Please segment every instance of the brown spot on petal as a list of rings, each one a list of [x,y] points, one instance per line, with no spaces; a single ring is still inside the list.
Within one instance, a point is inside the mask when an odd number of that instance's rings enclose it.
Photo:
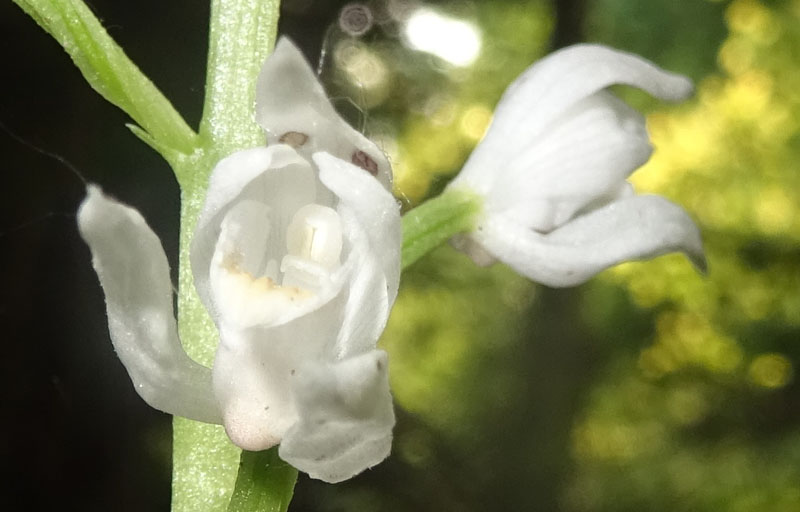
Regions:
[[[284,133],[279,139],[279,142],[297,148],[302,146],[308,141],[309,137],[308,135],[303,133],[294,131]]]
[[[351,162],[365,170],[375,177],[378,173],[378,166],[376,162],[368,155],[364,151],[358,150],[353,153],[351,158]]]

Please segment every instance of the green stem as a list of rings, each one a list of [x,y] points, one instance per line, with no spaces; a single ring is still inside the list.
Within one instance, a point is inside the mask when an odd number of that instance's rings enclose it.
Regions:
[[[210,35],[205,100],[202,120],[200,124],[200,137],[211,142],[222,157],[236,150],[265,144],[265,136],[262,128],[256,124],[254,115],[256,80],[262,64],[274,47],[279,13],[279,0],[212,0],[211,8]]]
[[[194,229],[205,197],[209,175],[219,159],[235,151],[264,143],[264,132],[254,121],[255,82],[260,67],[273,48],[277,31],[279,0],[212,0],[206,96],[198,146],[192,154],[180,159],[174,169],[182,190],[178,316],[179,331],[183,345],[189,355],[200,363],[211,367],[218,342],[218,334],[195,290],[189,256]],[[173,422],[173,478],[172,501],[173,512],[221,512],[227,510],[237,477],[240,450],[231,443],[220,426],[204,424],[176,417]],[[249,472],[239,478],[263,480],[270,477]],[[293,485],[280,492],[280,496],[291,496]]]
[[[469,190],[454,188],[448,188],[439,196],[424,203],[405,214],[402,219],[403,237],[402,260],[402,268],[405,269],[431,250],[439,246],[457,234],[472,231],[475,227],[477,219],[482,210],[483,200],[479,195]]]
[[[257,452],[242,451],[241,461],[234,491],[227,512],[286,512],[292,497],[294,487],[297,477],[297,470],[279,458],[277,447],[265,451]]]
[[[230,443],[223,429],[218,425],[208,425],[176,416],[173,420],[173,461],[172,510],[185,512],[204,511],[225,511],[231,495],[235,480],[240,450]],[[179,334],[184,347],[191,357],[209,367],[213,364],[214,355],[218,340],[217,330],[195,291],[189,257],[194,228],[202,206],[205,192],[204,179],[198,184],[182,188],[178,311]],[[206,166],[214,164],[201,160],[195,162],[187,161],[186,165]]]

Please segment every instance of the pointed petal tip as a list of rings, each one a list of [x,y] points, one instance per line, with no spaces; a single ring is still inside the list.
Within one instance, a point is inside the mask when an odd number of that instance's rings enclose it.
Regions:
[[[102,190],[100,186],[96,184],[92,183],[88,183],[86,186],[86,200],[90,197],[95,197],[98,195],[102,195]]]
[[[82,237],[88,242],[93,233],[107,229],[107,225],[110,218],[123,214],[128,208],[108,196],[102,191],[101,187],[95,184],[88,184],[86,188],[86,195],[79,205],[77,213],[77,219],[79,231]]]
[[[663,99],[667,101],[678,102],[683,101],[693,96],[695,89],[692,80],[685,76],[677,74],[672,74],[670,81],[665,84],[665,88],[668,92],[664,95]]]
[[[685,100],[694,93],[694,86],[692,81],[686,76],[668,71],[636,54],[598,44],[579,44],[562,49],[564,53],[582,54],[589,58],[587,62],[606,62],[606,65],[617,66],[621,69],[625,69],[625,79],[621,76],[615,82],[644,89],[654,96],[662,100],[675,102]]]
[[[296,54],[291,57],[299,56],[305,61],[301,51],[292,39],[284,35],[281,35],[278,40],[273,51],[273,54],[280,54],[278,55],[286,54],[288,58],[289,54]]]
[[[675,249],[683,253],[695,269],[703,276],[707,276],[709,271],[707,258],[705,253],[702,235],[700,228],[683,208],[676,204],[672,204],[677,210],[678,218],[683,218],[682,222],[683,226],[683,234],[677,237],[678,242]]]
[[[100,186],[96,184],[90,183],[86,187],[86,194],[84,198],[81,202],[79,206],[78,214],[80,219],[81,212],[89,205],[96,203],[100,200],[104,199],[105,197]]]
[[[707,277],[709,275],[709,271],[708,262],[705,254],[701,246],[699,250],[689,250],[685,251],[686,256],[695,268],[703,277]]]
[[[693,261],[693,263],[700,274],[704,277],[709,277],[709,269],[707,260],[704,256],[701,260],[697,260]]]

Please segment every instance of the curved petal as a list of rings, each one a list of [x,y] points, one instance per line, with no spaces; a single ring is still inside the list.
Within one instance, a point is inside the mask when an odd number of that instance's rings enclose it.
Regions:
[[[487,170],[496,168],[499,155],[521,148],[543,134],[556,119],[577,102],[609,86],[616,84],[630,85],[644,90],[656,97],[666,100],[684,100],[693,90],[691,82],[685,77],[667,72],[638,56],[597,45],[582,44],[573,46],[554,52],[529,68],[508,88],[495,109],[493,121],[484,139],[474,151],[462,172],[464,178],[474,174],[475,184],[486,178]]]
[[[292,389],[298,413],[298,422],[287,431],[279,449],[280,457],[310,476],[331,483],[343,481],[383,461],[390,453],[393,427],[395,420],[389,388],[386,352],[374,350],[333,364],[310,363],[298,372],[298,377]]]
[[[220,423],[220,415],[211,390],[211,371],[190,359],[181,346],[173,313],[172,292],[168,263],[159,239],[136,210],[106,197],[97,186],[88,186],[86,198],[78,211],[78,223],[81,235],[90,247],[93,265],[105,293],[110,336],[118,356],[127,369],[136,390],[149,405],[164,412],[210,423]]]
[[[254,148],[233,153],[219,162],[212,173],[204,207],[199,219],[192,242],[190,256],[196,287],[202,302],[215,319],[220,315],[212,298],[210,279],[210,271],[216,248],[220,240],[221,226],[231,207],[239,200],[249,200],[263,206],[262,210],[273,212],[294,212],[301,206],[314,200],[316,179],[309,163],[288,146],[278,145],[269,147]],[[281,250],[286,246],[282,238],[290,219],[278,217],[261,220],[264,224],[262,231],[275,237],[275,242],[268,245]],[[256,254],[251,246],[262,242],[256,235],[259,231],[258,227],[253,227],[241,236],[228,236],[224,241],[235,245],[239,253],[249,255]],[[264,257],[252,265],[264,264],[262,260],[277,256],[266,253],[258,253]]]
[[[347,265],[352,269],[345,315],[338,341],[338,357],[342,358],[374,348],[378,338],[383,330],[399,287],[402,232],[399,207],[391,194],[384,189],[376,180],[359,168],[325,153],[316,153],[313,158],[320,170],[320,180],[340,198],[339,210],[346,236],[350,240],[351,246]]]
[[[601,270],[625,261],[644,259],[675,251],[683,251],[698,269],[705,272],[706,264],[699,230],[683,209],[660,196],[634,196],[617,201],[578,217],[546,235],[539,234],[502,215],[489,215],[472,236],[491,253],[520,273],[535,281],[554,287],[573,286],[586,281]]]
[[[505,212],[523,224],[541,232],[547,232],[569,220],[579,209],[617,189],[632,172],[648,160],[652,151],[643,116],[607,91],[600,91],[578,102],[559,118],[543,137],[526,147],[521,147],[498,178],[487,198],[486,209],[491,212]]]
[[[306,157],[318,151],[326,151],[337,157],[360,166],[373,174],[390,191],[392,178],[390,165],[382,151],[372,142],[347,124],[333,108],[316,76],[300,51],[290,40],[284,37],[279,40],[273,53],[265,62],[258,77],[256,95],[256,120],[267,132],[268,144],[285,143],[292,145]]]

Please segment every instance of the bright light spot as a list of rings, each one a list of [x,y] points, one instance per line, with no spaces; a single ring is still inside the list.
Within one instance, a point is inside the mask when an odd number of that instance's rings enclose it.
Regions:
[[[337,67],[343,74],[350,86],[351,91],[350,95],[361,108],[372,108],[382,103],[387,97],[390,91],[390,71],[380,56],[362,44],[351,40],[346,40],[337,44],[334,50],[333,57]]]
[[[751,70],[740,75],[726,87],[725,93],[726,99],[730,106],[730,109],[743,119],[755,119],[763,113],[773,93],[773,80],[770,75],[761,71]]]
[[[452,97],[440,94],[436,94],[429,97],[422,106],[420,113],[428,119],[431,125],[438,126],[449,126],[453,123],[460,108],[460,105],[456,103]]]
[[[373,89],[378,88],[384,85],[388,78],[388,70],[380,57],[362,45],[347,43],[337,45],[334,55],[336,61],[345,71],[352,82],[361,87],[368,89]]]
[[[767,43],[772,42],[778,37],[779,29],[769,10],[756,0],[737,0],[731,4],[726,13],[726,17],[729,27],[735,32],[747,34],[756,39]]]
[[[702,317],[688,313],[665,312],[659,315],[656,322],[658,337],[657,343],[642,352],[639,359],[640,368],[649,376],[658,377],[685,367],[701,366],[711,371],[722,373],[730,373],[736,370],[742,362],[743,356],[741,349],[735,341],[716,331],[713,326]]]
[[[457,66],[466,66],[472,63],[477,57],[480,51],[481,43],[480,33],[474,25],[465,21],[445,16],[427,9],[417,9],[408,19],[405,29],[405,35],[411,47],[433,54]]]
[[[760,191],[755,206],[756,218],[759,226],[762,230],[772,234],[780,233],[789,229],[792,221],[796,214],[794,203],[785,190],[776,186],[773,186]]]
[[[755,384],[759,386],[771,389],[781,388],[790,382],[793,374],[793,370],[791,362],[784,355],[773,353],[768,354],[763,354],[755,358],[750,365],[748,371],[748,378]]]
[[[751,42],[743,38],[733,38],[726,41],[721,48],[718,55],[718,60],[726,70],[735,75],[738,75],[750,69],[756,58],[756,49]]]
[[[492,111],[484,105],[478,104],[468,107],[461,117],[460,128],[461,133],[468,138],[474,141],[479,141],[483,136],[490,124],[492,117]]]

